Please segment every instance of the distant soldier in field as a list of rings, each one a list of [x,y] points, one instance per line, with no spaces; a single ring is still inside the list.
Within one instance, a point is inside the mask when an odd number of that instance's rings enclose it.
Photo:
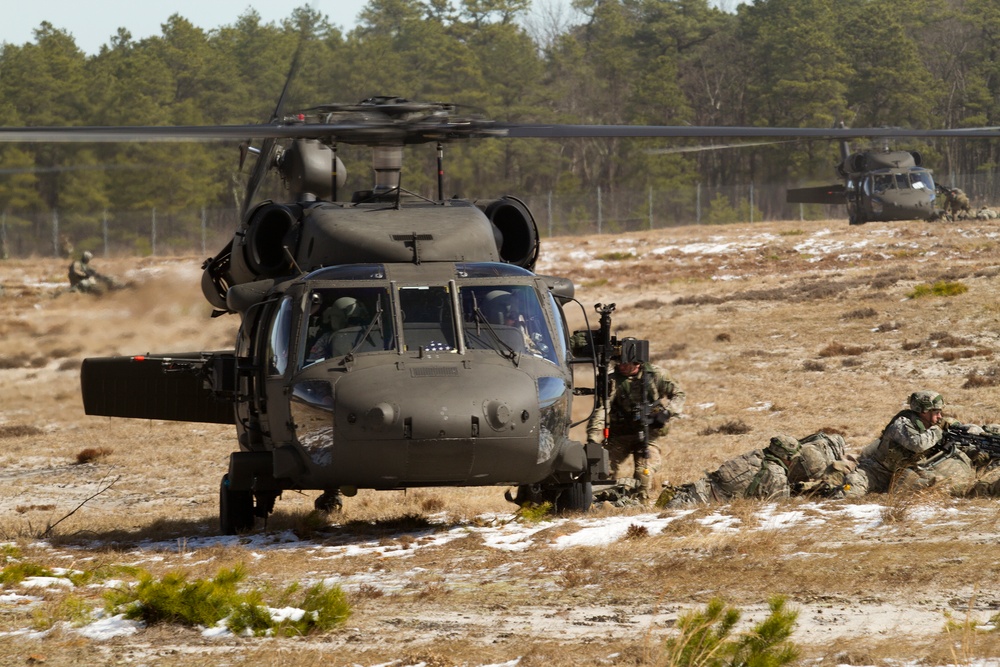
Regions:
[[[654,482],[661,464],[661,456],[669,421],[681,414],[686,395],[667,372],[654,364],[619,359],[610,377],[609,402],[607,412],[599,408],[591,418],[587,426],[588,441],[603,442],[606,429],[611,478],[618,479],[621,471],[630,471],[637,482],[635,496],[642,502],[650,500],[654,489],[660,489]],[[640,414],[645,404],[649,425],[649,442],[642,442],[645,425]],[[632,461],[632,466],[625,467],[626,461]]]
[[[71,263],[68,274],[70,285],[70,291],[96,294],[100,294],[109,289],[113,289],[119,286],[115,280],[96,271],[90,263],[93,256],[90,251],[84,251],[79,259]]]
[[[877,441],[873,442],[862,451],[857,470],[850,478],[850,486],[845,495],[856,496],[869,492],[884,492],[903,489],[917,490],[936,485],[946,485],[954,494],[963,495],[974,480],[973,464],[966,454],[956,449],[942,449],[937,447],[943,437],[943,397],[935,391],[921,390],[911,394],[908,399],[908,408],[896,414],[885,428]]]
[[[937,190],[944,196],[945,200],[942,206],[944,213],[952,219],[971,216],[971,205],[968,196],[959,188],[952,188],[938,183]]]

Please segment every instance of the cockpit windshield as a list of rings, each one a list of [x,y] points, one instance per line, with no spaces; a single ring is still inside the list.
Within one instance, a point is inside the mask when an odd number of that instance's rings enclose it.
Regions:
[[[332,357],[344,356],[352,352],[369,352],[395,349],[395,343],[388,290],[382,287],[351,287],[345,288],[314,289],[309,296],[309,315],[304,320],[305,332],[301,354],[301,368]]]
[[[913,189],[925,189],[934,194],[935,188],[931,172],[924,170],[910,172],[910,177]]]
[[[875,194],[880,194],[889,190],[926,189],[933,192],[934,184],[931,175],[927,170],[922,169],[903,173],[877,173],[872,176],[872,189]]]
[[[465,343],[468,349],[506,349],[519,354],[527,354],[558,363],[556,351],[536,292],[530,285],[485,285],[481,286],[462,286],[459,293],[465,336]]]

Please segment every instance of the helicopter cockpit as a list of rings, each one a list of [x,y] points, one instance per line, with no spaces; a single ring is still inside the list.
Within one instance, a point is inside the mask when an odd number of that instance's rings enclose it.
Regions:
[[[876,172],[870,175],[865,179],[864,188],[867,194],[882,194],[889,190],[926,190],[930,193],[934,193],[934,182],[930,171],[922,168],[915,168],[905,172],[892,171]]]
[[[341,357],[390,352],[465,353],[469,351],[490,350],[512,358],[521,354],[560,364],[562,333],[554,336],[551,323],[562,328],[562,315],[552,296],[540,298],[534,274],[515,266],[487,263],[456,265],[454,279],[436,284],[415,284],[391,279],[383,266],[357,267],[333,267],[320,270],[304,279],[309,288],[303,303],[298,330],[293,331],[290,316],[283,316],[281,306],[272,326],[271,357],[285,355],[296,343],[299,370],[320,362]],[[272,360],[273,371],[280,364]]]

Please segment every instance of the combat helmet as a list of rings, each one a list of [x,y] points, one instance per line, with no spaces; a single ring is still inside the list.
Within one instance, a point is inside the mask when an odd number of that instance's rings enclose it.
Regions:
[[[81,258],[83,263],[89,263],[89,262],[93,257],[93,255],[91,251],[84,251],[82,254]]]
[[[771,438],[768,446],[765,451],[783,460],[788,460],[800,452],[800,442],[793,437],[781,434]]]
[[[943,409],[944,403],[943,397],[937,392],[925,390],[915,392],[910,395],[908,400],[909,408],[915,412],[921,413],[934,410],[939,411]]]

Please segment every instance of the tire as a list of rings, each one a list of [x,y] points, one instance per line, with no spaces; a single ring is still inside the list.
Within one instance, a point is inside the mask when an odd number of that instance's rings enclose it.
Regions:
[[[584,482],[576,482],[563,490],[558,499],[557,506],[557,512],[575,512],[573,511],[585,512],[589,510],[593,502],[593,487],[590,481]]]
[[[229,488],[229,478],[227,473],[222,479],[220,486],[220,531],[226,535],[234,535],[252,530],[254,526],[254,513],[253,496],[251,491],[233,490]]]

